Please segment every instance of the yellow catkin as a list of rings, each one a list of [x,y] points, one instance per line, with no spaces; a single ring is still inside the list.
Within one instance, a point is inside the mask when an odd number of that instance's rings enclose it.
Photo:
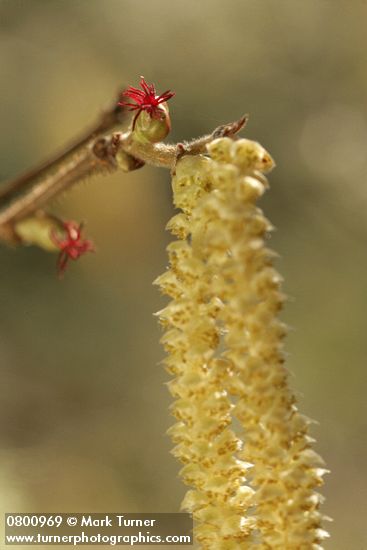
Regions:
[[[265,237],[272,227],[256,204],[268,185],[264,174],[274,165],[271,157],[258,143],[245,139],[218,138],[208,146],[208,155],[185,156],[178,161],[172,183],[175,206],[182,211],[170,220],[168,228],[178,239],[168,246],[170,268],[156,280],[161,290],[173,299],[158,315],[166,330],[162,340],[167,353],[166,366],[174,377],[168,386],[175,399],[171,411],[178,421],[169,431],[175,445],[173,453],[184,465],[180,473],[184,482],[191,487],[183,501],[183,508],[194,514],[196,539],[204,549],[217,550],[247,549],[312,550],[321,549],[320,543],[327,533],[321,529],[320,496],[315,490],[322,483],[323,465],[320,458],[311,448],[312,439],[307,435],[310,420],[298,413],[285,369],[282,342],[287,328],[276,318],[284,299],[280,289],[281,279],[272,264],[273,254],[265,245]]]

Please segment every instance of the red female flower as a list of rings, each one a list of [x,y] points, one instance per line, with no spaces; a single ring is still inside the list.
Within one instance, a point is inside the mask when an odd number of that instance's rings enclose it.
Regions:
[[[78,224],[73,221],[66,221],[61,223],[65,236],[60,237],[59,235],[52,231],[51,237],[56,246],[60,249],[60,251],[57,262],[58,275],[63,276],[67,266],[69,259],[76,260],[86,252],[91,252],[95,250],[93,242],[91,240],[83,239],[81,235],[83,224]]]
[[[132,129],[134,130],[136,121],[141,111],[145,111],[153,118],[162,118],[162,111],[159,105],[167,101],[175,95],[175,93],[169,90],[159,95],[157,95],[154,84],[147,84],[143,76],[141,76],[140,86],[143,90],[130,86],[121,95],[128,97],[136,103],[134,103],[125,100],[121,100],[118,105],[127,107],[131,110],[136,110],[138,111],[134,118]]]

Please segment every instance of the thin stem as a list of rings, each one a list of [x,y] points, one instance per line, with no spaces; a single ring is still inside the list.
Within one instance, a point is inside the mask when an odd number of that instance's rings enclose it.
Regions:
[[[206,152],[206,147],[213,139],[226,136],[231,137],[237,134],[245,125],[248,119],[246,114],[237,121],[217,127],[211,134],[195,139],[190,142],[171,144],[158,143],[154,144],[148,142],[143,144],[134,140],[131,133],[119,134],[119,145],[124,151],[146,163],[154,166],[163,167],[174,169],[178,157],[184,154],[194,155]]]
[[[111,131],[116,127],[121,124],[127,112],[121,106],[117,105],[116,99],[109,108],[103,112],[95,125],[90,128],[64,148],[36,167],[15,178],[15,179],[5,184],[0,187],[0,204],[12,198],[12,196],[23,188],[31,185],[33,181],[45,175],[49,170],[53,169],[59,164],[84,146],[90,141],[100,135]]]
[[[24,195],[14,202],[0,214],[0,226],[12,223],[30,214],[45,204],[62,191],[67,189],[74,183],[83,179],[92,173],[96,173],[102,169],[90,155],[90,151],[86,150],[68,162],[59,167],[57,171],[44,177],[41,182],[33,187]]]

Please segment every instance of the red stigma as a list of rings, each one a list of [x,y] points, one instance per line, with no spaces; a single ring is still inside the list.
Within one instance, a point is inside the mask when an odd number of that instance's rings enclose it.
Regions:
[[[141,76],[140,86],[141,90],[137,88],[130,86],[121,94],[134,101],[135,103],[130,102],[122,99],[118,104],[120,106],[128,107],[131,111],[136,110],[138,111],[134,118],[132,129],[134,129],[137,118],[141,111],[145,111],[149,114],[151,118],[161,118],[162,114],[159,105],[167,101],[175,95],[175,93],[169,90],[159,95],[157,95],[154,84],[147,84],[143,76]]]
[[[76,260],[81,256],[87,252],[95,251],[93,242],[91,240],[83,239],[81,235],[83,224],[78,224],[73,221],[66,221],[61,223],[66,236],[60,237],[53,232],[52,232],[51,237],[56,246],[60,249],[60,251],[57,262],[57,267],[60,278],[62,277],[67,267],[69,259]]]

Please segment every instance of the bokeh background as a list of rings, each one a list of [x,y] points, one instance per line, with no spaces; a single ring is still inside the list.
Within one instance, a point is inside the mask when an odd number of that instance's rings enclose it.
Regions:
[[[328,550],[367,550],[366,406],[367,200],[366,178],[367,156],[367,2],[363,0],[187,0],[183,2],[163,0],[1,0],[0,5],[0,180],[7,180],[51,154],[93,121],[124,84],[136,85],[141,73],[161,91],[172,88],[177,96],[170,102],[174,141],[201,135],[247,111],[251,117],[245,135],[267,146],[278,163],[262,206],[277,229],[271,243],[280,256],[277,266],[285,279],[285,290],[291,298],[282,317],[293,329],[288,338],[289,366],[302,411],[318,421],[312,432],[332,474],[326,478],[324,512],[334,518]],[[128,512],[177,511],[185,490],[177,476],[179,466],[169,453],[171,443],[165,433],[173,421],[168,412],[170,397],[164,383],[169,379],[160,362],[164,354],[159,342],[161,332],[153,315],[165,302],[152,282],[167,266],[165,247],[170,238],[164,227],[173,212],[169,175],[166,171],[147,167],[137,172],[100,177],[79,186],[56,203],[53,210],[64,217],[87,221],[87,231],[98,246],[98,253],[73,264],[61,283],[55,275],[55,257],[36,249],[0,249],[0,354],[1,382],[0,421],[1,511],[111,511]]]

